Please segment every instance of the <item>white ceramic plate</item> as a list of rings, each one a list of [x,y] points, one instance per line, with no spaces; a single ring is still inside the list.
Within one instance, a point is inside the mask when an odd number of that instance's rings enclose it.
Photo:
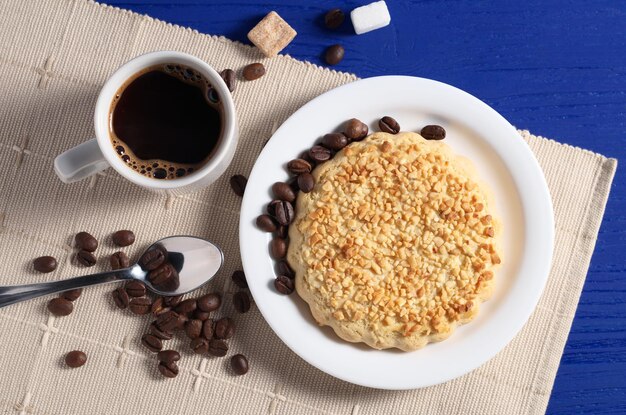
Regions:
[[[538,302],[549,273],[553,248],[553,214],[551,200],[544,176],[533,154],[512,126],[500,115],[478,99],[449,85],[426,79],[402,76],[386,76],[361,80],[332,90],[310,101],[290,117],[276,132],[258,158],[249,178],[241,210],[240,241],[243,265],[253,297],[264,318],[285,344],[306,361],[328,374],[352,383],[381,389],[413,389],[447,381],[469,372],[495,356],[522,328]],[[369,124],[371,131],[378,131],[377,122],[384,114],[394,117],[405,131],[419,131],[426,124],[440,124],[447,130],[446,142],[456,152],[472,160],[480,176],[492,189],[496,201],[495,212],[503,224],[502,240],[503,264],[496,274],[496,288],[491,299],[482,304],[479,315],[471,322],[457,329],[449,339],[413,352],[390,350],[378,351],[359,344],[353,344],[340,340],[329,327],[320,328],[314,321],[306,304],[296,294],[285,296],[278,294],[273,287],[274,265],[268,254],[268,246],[271,236],[255,227],[255,220],[271,199],[270,188],[274,182],[287,180],[286,163],[311,146],[319,137],[340,127],[346,120],[355,117]]]

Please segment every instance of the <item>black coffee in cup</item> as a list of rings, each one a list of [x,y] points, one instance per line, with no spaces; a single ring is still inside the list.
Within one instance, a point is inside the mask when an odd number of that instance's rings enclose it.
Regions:
[[[119,156],[129,167],[148,177],[158,179],[176,179],[187,175],[201,167],[211,158],[220,140],[222,133],[222,109],[217,92],[205,77],[192,68],[176,64],[166,64],[147,68],[133,76],[117,91],[109,112],[109,129],[112,145]]]

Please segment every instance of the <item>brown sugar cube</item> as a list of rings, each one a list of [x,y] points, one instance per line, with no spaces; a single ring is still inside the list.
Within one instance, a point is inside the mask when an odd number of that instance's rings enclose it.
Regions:
[[[248,34],[248,39],[268,57],[274,57],[291,42],[297,33],[294,29],[275,12],[271,10]]]

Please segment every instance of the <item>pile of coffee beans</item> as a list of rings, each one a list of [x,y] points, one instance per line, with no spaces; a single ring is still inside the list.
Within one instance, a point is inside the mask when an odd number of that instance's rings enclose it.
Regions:
[[[315,179],[311,173],[315,167],[329,160],[339,151],[353,141],[360,141],[366,137],[369,129],[366,124],[356,119],[351,119],[345,124],[343,132],[330,133],[323,136],[318,144],[316,144],[298,158],[287,162],[287,169],[293,176],[288,182],[276,182],[272,187],[274,198],[267,206],[266,213],[257,217],[256,223],[259,228],[267,232],[273,232],[274,236],[269,247],[271,257],[278,261],[277,266],[278,273],[274,284],[277,291],[282,294],[291,294],[295,287],[294,283],[295,273],[285,259],[288,247],[288,227],[295,217],[295,203],[298,192],[308,193],[312,191],[315,185]]]
[[[137,315],[151,315],[154,319],[141,339],[142,344],[150,351],[157,354],[159,372],[165,377],[170,378],[177,377],[179,370],[177,363],[180,359],[180,353],[174,350],[162,350],[164,341],[171,340],[177,331],[183,332],[191,340],[190,349],[195,353],[225,356],[229,348],[227,340],[233,337],[235,330],[235,323],[230,318],[224,317],[217,319],[212,318],[212,313],[221,308],[222,298],[219,293],[209,293],[196,298],[192,297],[184,299],[182,295],[166,297],[158,296],[152,298],[142,281],[131,280],[112,291],[112,297],[116,306],[121,309],[127,309]],[[179,284],[179,275],[169,260],[167,251],[162,245],[155,245],[140,257],[138,264],[146,271],[148,280],[157,288],[163,291],[175,291]],[[82,289],[74,289],[62,293],[48,302],[47,308],[54,316],[66,316],[72,313],[74,307],[73,302],[80,297]],[[79,263],[86,265],[80,260],[87,258],[91,267],[97,262],[93,253],[98,247],[98,240],[92,235],[86,232],[79,232],[74,239],[78,251],[76,255]],[[248,312],[252,304],[247,290],[248,286],[244,272],[239,270],[232,273],[232,280],[241,290],[235,293],[232,300],[235,309],[241,313]],[[131,246],[135,241],[135,234],[129,230],[120,230],[111,235],[112,243],[120,247]],[[49,256],[42,256],[33,261],[34,269],[39,272],[51,272],[57,267],[57,260]],[[117,251],[108,258],[112,270],[127,268],[131,265],[128,255],[122,251]],[[87,357],[83,351],[75,350],[64,356],[67,367],[76,368],[85,364]],[[245,374],[248,370],[248,362],[244,355],[239,354],[232,357],[231,365],[235,374]]]
[[[271,188],[274,198],[267,206],[266,213],[257,217],[256,224],[261,230],[274,234],[269,246],[269,251],[272,258],[276,260],[276,277],[274,283],[275,288],[279,293],[287,295],[293,293],[295,286],[294,282],[295,273],[285,258],[288,250],[288,227],[295,217],[295,206],[298,192],[309,193],[314,189],[315,179],[312,173],[315,167],[331,159],[334,155],[352,142],[362,141],[369,133],[368,125],[353,117],[345,123],[342,132],[335,132],[324,135],[319,142],[303,153],[299,158],[288,161],[286,168],[294,176],[287,181],[274,183]],[[446,133],[444,128],[438,125],[427,125],[419,132],[426,140],[440,140],[445,138]],[[389,116],[383,116],[378,123],[379,128],[383,133],[398,134],[401,128],[397,120]],[[344,19],[338,16],[341,10],[333,9],[326,16],[327,26],[330,19]]]
[[[157,354],[159,372],[165,377],[170,378],[176,377],[179,372],[177,363],[180,359],[180,352],[173,350],[164,350],[164,342],[172,339],[177,331],[185,334],[190,340],[190,349],[195,353],[222,357],[227,354],[229,347],[226,340],[234,336],[235,328],[234,322],[228,317],[213,319],[212,314],[220,309],[223,300],[219,293],[209,293],[199,297],[163,296],[150,297],[144,284],[138,281],[130,281],[112,292],[113,301],[121,309],[128,309],[133,313],[139,315],[151,315],[153,319],[146,333],[141,337],[141,343],[150,351]],[[149,250],[139,259],[138,264],[149,273],[147,278],[159,289],[170,288],[159,285],[164,274],[163,267],[170,267],[175,274],[174,268],[167,260],[167,251],[162,247],[156,246]],[[238,312],[244,313],[250,309],[251,300],[246,290],[248,285],[243,271],[235,271],[232,276],[232,280],[241,290],[233,295],[233,305]],[[113,270],[121,267],[128,262],[128,258],[121,252],[117,252],[110,257]],[[241,371],[239,365],[237,370]]]
[[[99,244],[96,238],[88,232],[83,231],[76,234],[74,238],[75,246],[78,250],[75,256],[77,262],[82,265],[90,267],[96,264],[97,260],[94,254]],[[73,302],[80,297],[83,289],[74,289],[62,293],[56,298],[51,299],[48,303],[47,308],[54,316],[66,316],[72,313],[74,307]],[[56,268],[58,262],[53,257],[47,256],[42,256],[33,261],[35,270],[42,272],[50,272]],[[128,246],[135,242],[135,236],[133,232],[128,230],[121,230],[114,233],[111,237],[113,243],[119,246]],[[125,253],[121,252],[117,252],[112,255],[110,260],[113,269],[121,269],[129,266],[129,260]],[[125,302],[128,307],[128,297]]]
[[[90,267],[96,264],[97,260],[94,254],[99,244],[97,239],[88,232],[83,231],[78,233],[74,236],[74,243],[77,250],[75,257],[77,263],[81,265]],[[74,302],[82,295],[82,289],[73,289],[64,292],[47,302],[47,308],[50,313],[58,317],[67,316],[73,312],[74,308]],[[33,260],[33,267],[35,271],[46,273],[54,271],[57,267],[58,263],[55,257],[49,256],[42,256]],[[135,237],[132,231],[126,230],[121,230],[114,233],[111,238],[114,244],[121,246],[129,246],[134,242]],[[71,368],[76,368],[85,364],[87,357],[85,353],[81,351],[75,350],[68,353],[65,358],[66,365]],[[129,266],[129,258],[122,252],[118,252],[111,257],[111,262],[113,269],[119,269]],[[126,296],[126,304],[128,305],[128,296]]]
[[[74,289],[62,293],[57,297],[50,300],[47,305],[49,312],[56,316],[66,316],[72,313],[74,308],[73,302],[79,298],[83,289]],[[79,251],[76,258],[80,261],[78,254],[85,253],[90,261],[93,256],[93,264],[95,264],[95,258],[92,253],[98,247],[98,242],[93,236],[86,232],[79,232],[75,237],[75,243]],[[47,256],[43,256],[34,260],[34,269],[40,272],[50,272],[56,268],[58,262],[53,257]]]
[[[235,323],[228,317],[223,317],[216,320],[210,316],[221,307],[222,301],[220,294],[216,293],[210,293],[197,297],[191,297],[183,300],[182,296],[166,297],[158,297],[147,306],[154,319],[149,326],[149,331],[141,337],[142,344],[150,351],[157,354],[158,363],[158,369],[163,376],[172,378],[178,375],[177,361],[181,358],[179,352],[172,350],[163,350],[164,342],[173,338],[176,332],[183,332],[190,339],[189,348],[196,354],[207,354],[223,358],[227,353],[229,348],[226,340],[232,338],[235,332]]]

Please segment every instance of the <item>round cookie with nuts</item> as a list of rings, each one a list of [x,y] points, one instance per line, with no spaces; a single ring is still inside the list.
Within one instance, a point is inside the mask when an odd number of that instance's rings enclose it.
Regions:
[[[417,133],[404,132],[398,134],[376,133],[339,151],[333,159],[320,165],[314,170],[315,186],[311,192],[298,194],[296,217],[289,230],[288,261],[296,272],[296,291],[309,305],[318,324],[331,326],[340,338],[353,342],[363,342],[376,349],[394,348],[410,351],[449,337],[457,325],[468,322],[476,316],[480,304],[491,296],[494,280],[494,270],[501,261],[496,239],[499,233],[497,222],[492,216],[488,190],[479,180],[470,162],[456,155],[442,141],[428,141]]]

